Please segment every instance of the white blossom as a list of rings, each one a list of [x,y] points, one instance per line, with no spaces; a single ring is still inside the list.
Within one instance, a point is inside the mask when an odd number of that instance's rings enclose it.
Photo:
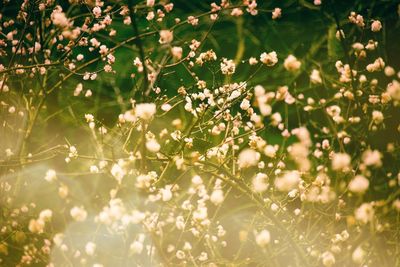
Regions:
[[[271,51],[273,52],[267,53],[265,52],[260,55],[260,61],[264,64],[268,66],[274,66],[278,61],[277,53],[275,51]]]
[[[268,245],[269,244],[271,240],[270,233],[268,230],[264,229],[256,235],[256,242],[260,247],[264,247]]]
[[[238,156],[238,164],[240,168],[246,168],[254,166],[257,166],[260,156],[257,152],[251,149],[243,149]]]
[[[75,206],[70,210],[70,214],[72,218],[76,221],[81,222],[81,221],[85,221],[87,217],[87,211],[82,207]]]
[[[301,180],[300,175],[297,171],[290,171],[285,173],[284,172],[283,176],[277,177],[275,180],[275,187],[280,191],[287,191],[285,192],[291,191],[291,190],[296,188]]]
[[[335,153],[332,158],[332,169],[338,171],[346,171],[349,169],[351,162],[351,157],[346,153]]]
[[[291,71],[295,71],[301,68],[301,63],[295,56],[291,55],[290,55],[285,59],[284,64],[284,66],[286,70]]]
[[[369,180],[363,176],[361,175],[356,175],[350,182],[348,186],[348,187],[351,192],[358,193],[363,193],[368,189],[369,185]]]
[[[374,216],[375,213],[374,208],[371,203],[363,203],[362,205],[355,210],[355,216],[356,220],[360,221],[361,223],[365,224],[373,220]]]
[[[153,103],[144,103],[136,105],[135,112],[136,115],[140,118],[146,121],[150,120],[156,112],[156,105]]]
[[[57,175],[55,170],[51,169],[49,169],[46,173],[45,177],[44,178],[46,181],[51,182],[55,181],[57,179]]]

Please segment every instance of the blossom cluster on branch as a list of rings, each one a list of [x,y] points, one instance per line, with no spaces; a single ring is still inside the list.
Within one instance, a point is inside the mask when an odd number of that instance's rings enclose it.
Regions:
[[[399,63],[387,47],[385,14],[375,15],[373,4],[345,5],[347,14],[337,13],[335,1],[283,1],[223,0],[211,4],[189,3],[163,0],[130,1],[70,0],[4,1],[0,18],[0,265],[9,266],[300,266],[400,266],[400,80]],[[267,36],[296,11],[322,14],[327,25],[324,37],[314,40],[307,52],[276,47],[251,49],[264,40],[245,27],[263,23]],[[399,15],[392,2],[381,6],[398,29]],[[290,38],[290,33],[280,32],[278,36]]]

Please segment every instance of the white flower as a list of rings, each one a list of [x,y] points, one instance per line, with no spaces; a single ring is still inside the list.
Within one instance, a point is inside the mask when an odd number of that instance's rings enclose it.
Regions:
[[[213,191],[210,197],[210,201],[214,204],[217,205],[221,204],[224,200],[224,195],[222,190],[220,189],[218,189]]]
[[[368,72],[374,72],[382,70],[385,66],[385,63],[381,57],[377,58],[373,63],[367,65],[366,68]]]
[[[352,259],[354,263],[358,264],[362,264],[364,261],[366,254],[366,253],[360,246],[358,247],[353,251],[352,255]]]
[[[163,111],[168,112],[170,109],[171,111],[172,106],[170,104],[166,103],[162,105],[161,108]]]
[[[85,92],[85,97],[89,97],[92,96],[92,92],[90,89]]]
[[[360,207],[355,210],[355,219],[365,224],[373,220],[374,216],[374,209],[371,203],[363,203]]]
[[[181,260],[185,258],[186,256],[184,251],[180,250],[179,249],[176,253],[176,257]]]
[[[67,186],[65,185],[61,185],[58,189],[58,195],[62,198],[66,198],[68,196],[69,190]]]
[[[201,252],[201,253],[198,258],[199,261],[206,261],[208,258],[208,254],[205,252]]]
[[[275,126],[279,125],[280,122],[282,122],[282,117],[280,113],[279,112],[275,112],[275,113],[271,115],[271,124]]]
[[[396,81],[398,80],[393,80],[392,82],[387,85],[387,87],[386,91],[394,101],[400,101],[400,82]]]
[[[50,209],[46,209],[42,211],[41,211],[39,215],[39,219],[45,221],[50,221],[52,217],[53,214],[51,210]]]
[[[143,174],[139,175],[136,179],[136,187],[144,189],[145,188],[149,188],[154,181],[156,180],[157,176],[157,174],[153,171],[152,171],[147,174]]]
[[[241,94],[240,90],[235,90],[229,95],[228,100],[230,101],[239,97]]]
[[[49,169],[46,173],[46,174],[44,178],[46,181],[51,182],[55,181],[57,179],[56,172],[55,170],[51,169]]]
[[[359,26],[360,27],[364,27],[365,25],[363,16],[354,12],[351,12],[349,18],[350,22],[355,24]]]
[[[240,105],[240,108],[243,110],[248,110],[250,107],[250,102],[249,100],[245,98],[246,99],[243,99]]]
[[[96,248],[96,244],[92,242],[88,242],[85,246],[85,250],[86,254],[90,256],[94,255]]]
[[[378,20],[374,20],[371,25],[371,31],[375,32],[379,32],[382,28],[382,25],[380,21]]]
[[[261,232],[256,235],[256,242],[260,247],[264,247],[269,244],[271,240],[270,233],[268,230],[262,230]]]
[[[75,206],[70,210],[70,214],[73,219],[80,222],[86,220],[87,216],[87,212],[83,207],[79,207]]]
[[[111,169],[111,173],[114,178],[119,182],[117,183],[121,183],[122,180],[125,175],[125,172],[122,167],[118,164],[114,164]]]
[[[294,213],[297,217],[301,212],[301,210],[297,208],[297,209],[294,210]]]
[[[257,173],[255,177],[253,178],[252,183],[252,189],[254,192],[261,193],[267,190],[268,189],[268,185],[267,181],[268,177],[266,174],[262,173]]]
[[[318,5],[316,6],[321,5],[321,0],[314,0],[314,5]]]
[[[243,149],[245,150],[241,151],[238,157],[238,162],[239,168],[247,168],[253,166],[257,166],[260,157],[259,153],[258,153],[252,149]]]
[[[193,219],[197,221],[203,221],[207,219],[208,217],[208,211],[207,207],[200,205],[199,205],[197,209],[193,212]]]
[[[381,124],[383,122],[384,118],[383,113],[379,111],[375,110],[372,113],[372,121],[376,124]]]
[[[160,145],[155,139],[151,139],[146,142],[146,148],[151,152],[155,153],[159,151],[160,149]]]
[[[291,71],[295,71],[301,68],[301,63],[295,56],[291,55],[290,55],[285,59],[284,64],[284,66],[286,70]]]
[[[287,172],[282,176],[275,179],[275,187],[280,191],[285,191],[287,192],[292,190],[296,188],[301,180],[299,172],[295,171],[289,171],[291,172]]]
[[[150,7],[154,6],[155,2],[155,0],[147,0],[146,3],[147,6]]]
[[[322,79],[320,75],[320,72],[318,70],[314,69],[313,68],[311,75],[310,74],[310,79],[311,83],[316,84],[320,84],[322,83]]]
[[[78,84],[75,89],[73,94],[74,96],[78,96],[82,91],[83,90],[83,86],[82,83],[78,83]]]
[[[333,266],[335,263],[335,258],[333,254],[329,251],[324,252],[321,256],[322,258],[322,262],[324,266],[329,267]]]
[[[274,20],[281,17],[282,13],[282,12],[281,8],[275,8],[272,13],[272,19],[274,19]]]
[[[249,64],[252,65],[254,65],[258,63],[258,60],[256,58],[252,57],[249,59]]]
[[[95,165],[91,165],[89,169],[91,173],[98,173],[99,172],[99,168]]]
[[[182,47],[179,47],[175,46],[171,48],[171,53],[174,58],[178,60],[182,58],[183,51]]]
[[[346,153],[335,153],[332,158],[332,169],[336,171],[347,171],[350,166],[351,162],[351,157]]]
[[[348,187],[351,192],[358,193],[363,193],[368,189],[369,185],[369,180],[363,176],[361,175],[356,175],[350,182],[348,186]]]
[[[147,121],[151,119],[156,112],[156,105],[153,103],[141,103],[143,104],[138,104],[135,109],[135,112],[138,117],[142,119]]]
[[[191,182],[195,185],[197,186],[203,184],[203,180],[202,179],[199,175],[196,175],[192,177]]]
[[[35,233],[43,233],[45,225],[45,221],[41,219],[35,220],[36,219],[31,219],[29,223],[29,224],[28,228],[30,232]]]
[[[162,200],[165,202],[166,202],[172,199],[172,195],[173,197],[171,190],[172,186],[170,185],[166,185],[168,186],[164,186],[166,187],[161,189],[160,190],[162,196]]]
[[[62,12],[62,8],[59,6],[57,6],[53,11],[51,15],[51,19],[54,25],[59,27],[61,28],[65,28],[69,26],[70,24],[70,23],[64,12]]]
[[[84,116],[87,122],[93,122],[94,120],[94,116],[91,114],[85,114]]]
[[[389,77],[395,75],[396,73],[396,72],[393,67],[389,66],[386,66],[384,70],[385,75]]]
[[[233,60],[229,60],[225,58],[224,57],[221,63],[220,62],[221,72],[225,75],[231,75],[235,73],[236,66]]]
[[[143,64],[140,59],[139,57],[136,57],[133,62],[134,65],[138,68],[138,72],[143,72]]]
[[[96,6],[97,7],[94,7],[92,11],[95,17],[97,18],[101,16],[102,11],[100,7]]]
[[[267,145],[267,147],[266,145],[263,151],[264,153],[267,157],[274,158],[276,156],[276,152],[277,150],[275,146],[271,145]]]
[[[160,34],[160,38],[159,40],[160,44],[166,44],[172,42],[173,38],[173,32],[168,30],[162,30],[158,33]]]
[[[130,251],[134,254],[141,254],[142,250],[143,250],[143,246],[142,242],[136,241],[134,241],[130,246]]]
[[[273,52],[267,53],[265,52],[260,55],[260,61],[264,64],[268,66],[273,66],[278,62],[277,53],[275,51],[271,51]]]
[[[279,206],[275,203],[272,203],[270,207],[273,212],[277,212],[279,210]]]
[[[382,159],[382,154],[377,150],[367,150],[363,153],[362,158],[362,160],[365,165],[375,167],[380,167],[382,164],[381,157]]]

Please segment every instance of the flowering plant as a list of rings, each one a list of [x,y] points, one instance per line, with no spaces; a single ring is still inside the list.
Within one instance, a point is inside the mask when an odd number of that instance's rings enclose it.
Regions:
[[[1,114],[0,143],[0,264],[6,266],[337,266],[400,266],[400,173],[399,166],[400,65],[396,56],[400,49],[390,44],[398,40],[400,7],[397,1],[338,3],[332,0],[290,1],[221,0],[217,3],[178,1],[62,0],[11,1],[3,0],[0,31],[0,110]]]

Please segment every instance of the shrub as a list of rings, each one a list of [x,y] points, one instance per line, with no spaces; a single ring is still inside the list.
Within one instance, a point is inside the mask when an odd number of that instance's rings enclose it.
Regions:
[[[206,1],[112,1],[72,0],[4,1],[1,8],[0,69],[1,132],[0,137],[0,263],[5,266],[84,266],[400,266],[399,248],[400,176],[399,168],[400,78],[398,55],[399,27],[398,1],[267,1],[244,0],[213,3]]]

